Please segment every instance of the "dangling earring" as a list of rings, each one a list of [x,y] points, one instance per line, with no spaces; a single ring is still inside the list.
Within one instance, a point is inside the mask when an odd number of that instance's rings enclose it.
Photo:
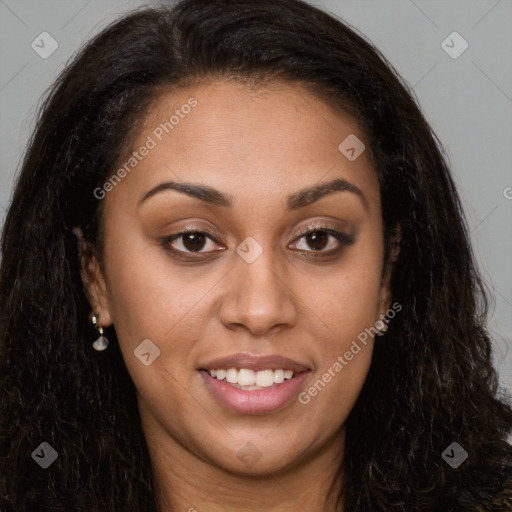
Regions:
[[[376,334],[378,336],[382,336],[386,333],[388,329],[388,325],[386,322],[382,320],[378,320],[375,325],[380,324],[383,326],[379,328]]]
[[[98,351],[102,351],[106,349],[108,346],[109,341],[107,340],[109,339],[104,336],[103,335],[103,328],[98,322],[98,316],[100,315],[95,314],[92,318],[92,322],[98,331],[100,335],[93,343],[93,348]]]

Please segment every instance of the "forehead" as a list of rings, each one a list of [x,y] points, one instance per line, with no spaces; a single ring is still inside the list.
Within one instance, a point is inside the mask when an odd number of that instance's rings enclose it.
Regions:
[[[369,203],[378,201],[379,191],[378,181],[369,156],[369,147],[366,135],[354,119],[322,101],[304,87],[280,82],[272,82],[264,86],[252,87],[231,81],[216,80],[190,87],[159,91],[132,144],[131,150],[139,153],[137,162],[119,188],[137,200],[142,192],[168,180],[202,183],[224,191],[233,197],[237,205],[256,200],[275,199],[285,206],[281,199],[299,189],[338,178],[345,179],[364,191]],[[123,166],[128,160],[129,154],[118,164]],[[140,152],[145,147],[151,148],[141,157]]]

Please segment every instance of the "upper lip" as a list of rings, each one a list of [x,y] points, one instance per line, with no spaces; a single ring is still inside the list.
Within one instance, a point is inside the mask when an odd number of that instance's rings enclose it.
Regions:
[[[295,374],[310,370],[310,366],[305,363],[293,360],[284,356],[276,355],[255,356],[247,353],[239,353],[209,361],[201,365],[199,369],[204,370],[238,368],[250,369],[254,371],[270,369],[275,370],[277,369],[292,370]]]

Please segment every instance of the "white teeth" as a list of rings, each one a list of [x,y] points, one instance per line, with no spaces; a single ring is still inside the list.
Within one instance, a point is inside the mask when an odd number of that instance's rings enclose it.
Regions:
[[[228,383],[238,383],[238,373],[236,369],[230,368],[232,369],[228,369],[226,375],[226,379]]]
[[[226,369],[209,370],[209,374],[218,380],[224,380],[240,389],[249,390],[256,390],[270,387],[276,384],[280,384],[286,380],[294,377],[293,370],[287,370],[281,369],[271,370],[271,369],[256,371],[249,369],[242,368],[238,370],[234,368]]]
[[[258,371],[256,374],[256,385],[264,387],[269,387],[273,385],[274,383],[274,371],[272,370],[261,370],[263,371]]]
[[[238,373],[238,383],[242,386],[250,386],[254,385],[256,380],[255,377],[254,371],[253,371],[249,369],[241,369]],[[262,384],[257,383],[257,385],[261,385]]]
[[[281,383],[285,380],[284,377],[285,373],[284,370],[279,369],[274,371],[274,383]]]

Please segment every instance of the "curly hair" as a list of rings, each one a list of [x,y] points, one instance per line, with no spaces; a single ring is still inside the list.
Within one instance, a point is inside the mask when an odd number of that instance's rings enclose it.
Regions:
[[[342,21],[300,0],[182,0],[171,6],[146,7],[129,12],[89,41],[57,78],[41,105],[37,125],[26,151],[2,233],[0,279],[0,437],[1,511],[6,512],[33,511],[98,511],[149,512],[157,510],[151,462],[141,427],[134,386],[123,360],[113,326],[110,330],[111,349],[101,353],[90,349],[95,332],[88,319],[90,308],[81,279],[78,247],[72,228],[80,226],[88,243],[102,257],[102,204],[92,192],[114,173],[159,90],[172,90],[216,78],[261,84],[274,80],[303,86],[334,109],[350,113],[363,128],[370,142],[369,152],[380,184],[387,261],[392,244],[399,238],[400,252],[394,265],[391,286],[392,298],[404,306],[384,337],[376,339],[369,373],[359,397],[346,422],[346,451],[338,472],[345,475],[344,508],[351,511],[427,511],[454,504],[453,488],[462,489],[468,501],[472,491],[464,482],[492,480],[503,486],[510,449],[505,437],[512,429],[512,410],[509,398],[500,391],[492,359],[492,346],[486,327],[488,292],[478,274],[461,205],[441,144],[423,116],[412,92],[377,48]],[[42,472],[30,455],[44,440],[58,451],[58,462]],[[468,452],[468,460],[456,470],[443,461],[440,453],[455,440]]]

